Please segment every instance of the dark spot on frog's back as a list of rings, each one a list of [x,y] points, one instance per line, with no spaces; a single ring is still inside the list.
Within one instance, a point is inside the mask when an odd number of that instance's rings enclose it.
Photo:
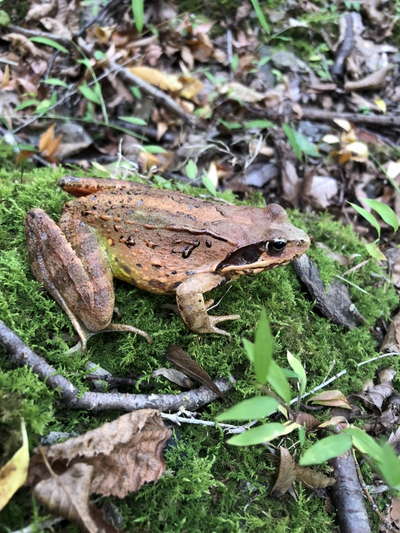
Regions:
[[[126,274],[130,276],[132,273],[132,271],[130,267],[129,266],[125,264],[121,264],[121,268]]]
[[[165,284],[165,283],[159,280],[158,280],[153,279],[149,281],[150,286],[151,286],[157,289],[161,290],[165,290],[166,285]]]

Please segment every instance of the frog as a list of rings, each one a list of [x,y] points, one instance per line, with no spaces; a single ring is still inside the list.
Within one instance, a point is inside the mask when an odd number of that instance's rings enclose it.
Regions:
[[[303,230],[292,225],[284,208],[275,203],[260,207],[237,205],[211,199],[192,196],[175,190],[158,188],[137,182],[110,178],[83,178],[65,175],[59,182],[60,188],[76,197],[65,204],[58,224],[39,207],[27,212],[25,225],[28,254],[33,274],[68,315],[80,339],[80,348],[84,350],[91,335],[105,331],[130,331],[141,335],[151,342],[149,333],[129,325],[112,323],[115,301],[113,277],[127,282],[142,290],[157,294],[175,294],[177,310],[187,327],[195,333],[229,335],[227,331],[217,326],[220,322],[239,319],[239,314],[217,316],[208,312],[215,301],[203,299],[205,293],[242,275],[252,275],[289,263],[307,251],[311,240]]]

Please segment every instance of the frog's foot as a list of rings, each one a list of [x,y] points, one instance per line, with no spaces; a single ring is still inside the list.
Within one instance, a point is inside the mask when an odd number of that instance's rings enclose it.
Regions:
[[[186,325],[193,331],[197,333],[215,333],[229,336],[231,334],[215,326],[220,322],[227,320],[232,320],[240,318],[240,315],[211,316],[207,314],[207,309],[213,304],[213,300],[204,301],[203,293],[215,288],[226,279],[218,274],[206,273],[201,274],[196,274],[192,276],[179,285],[176,291],[176,298],[179,311]]]
[[[80,341],[70,349],[68,351],[69,354],[73,353],[77,351],[86,351],[87,346],[87,342],[90,338],[99,333],[114,332],[125,332],[134,333],[143,336],[147,341],[150,345],[153,341],[151,336],[146,332],[140,329],[130,325],[124,324],[116,324],[112,323],[104,329],[96,331],[91,331],[87,330],[80,325],[78,321],[77,322],[78,328],[74,322],[73,323],[74,327],[78,334]]]

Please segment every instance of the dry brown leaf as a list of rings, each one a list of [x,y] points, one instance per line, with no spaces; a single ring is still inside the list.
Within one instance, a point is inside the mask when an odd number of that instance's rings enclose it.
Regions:
[[[259,102],[265,99],[265,94],[254,90],[238,82],[230,82],[220,86],[219,92],[225,95],[227,99],[235,100],[241,102],[250,103],[254,103]]]
[[[167,352],[167,359],[171,362],[188,376],[199,382],[207,387],[212,391],[219,396],[222,396],[222,393],[214,383],[208,373],[179,346],[175,345],[169,345]]]
[[[377,384],[370,387],[365,391],[360,393],[355,394],[354,396],[361,399],[365,404],[376,407],[377,409],[381,410],[384,402],[392,395],[393,391],[393,385],[389,382],[384,382],[386,383]]]
[[[398,529],[400,529],[400,498],[397,498],[393,497],[392,500],[390,507],[390,517],[393,522]]]
[[[351,410],[352,408],[347,399],[340,390],[329,390],[328,391],[324,391],[318,394],[313,396],[310,401],[319,405],[331,407],[339,407]]]
[[[143,80],[165,91],[178,92],[182,89],[183,85],[179,80],[177,76],[163,72],[157,69],[150,67],[142,66],[137,67],[132,67],[128,69],[131,73],[137,76]]]
[[[291,487],[296,478],[296,465],[294,460],[289,451],[285,447],[280,447],[280,463],[278,477],[272,489],[272,494],[277,497],[281,496],[287,492]]]
[[[32,3],[31,7],[30,7],[28,12],[25,16],[25,21],[35,20],[39,20],[43,17],[48,16],[55,7],[57,2],[56,0],[52,0],[47,2],[40,1],[36,3]]]
[[[40,136],[39,143],[39,150],[43,157],[51,161],[54,161],[60,145],[62,139],[62,135],[55,136],[55,124],[53,124]]]
[[[319,428],[326,428],[324,427],[343,425],[348,426],[348,422],[346,418],[343,416],[334,416],[332,417],[326,421],[318,425]]]
[[[296,414],[295,422],[303,426],[308,431],[312,430],[313,429],[319,425],[319,420],[315,417],[309,413],[300,411]]]
[[[193,382],[182,372],[176,369],[170,368],[160,368],[152,372],[152,376],[155,377],[161,376],[165,378],[179,386],[183,388],[189,389],[193,386]]]
[[[181,97],[186,98],[190,100],[194,100],[197,95],[201,92],[203,88],[203,84],[201,81],[189,74],[184,74],[179,77],[179,80],[182,84],[182,88],[179,93]]]
[[[174,152],[170,151],[162,152],[164,153],[155,154],[145,151],[140,151],[138,157],[138,161],[142,169],[146,171],[154,169],[160,172],[164,172],[172,166],[175,160],[175,156]]]
[[[54,514],[68,519],[80,525],[84,531],[91,533],[109,533],[117,531],[110,525],[105,523],[96,507],[89,503],[91,484],[94,468],[91,464],[77,462],[74,464],[65,472],[59,476],[53,473],[50,477],[37,483],[33,490],[34,496]]]
[[[316,489],[319,488],[325,488],[334,484],[335,484],[336,480],[327,476],[326,475],[311,468],[299,466],[296,466],[295,472],[296,476],[296,480],[302,482],[309,487]]]
[[[137,491],[143,484],[159,479],[164,471],[165,466],[162,456],[163,447],[171,432],[164,424],[157,410],[144,409],[121,416],[112,422],[104,424],[98,428],[78,437],[70,439],[62,443],[42,448],[47,460],[58,475],[64,472],[73,464],[83,462],[94,467],[90,485],[90,493],[95,493],[107,496],[112,495],[123,499],[128,493]],[[32,458],[29,474],[29,483],[34,485],[41,481],[49,478],[49,472],[43,460],[42,454],[37,453]]]
[[[0,468],[0,510],[4,508],[17,490],[26,482],[29,462],[29,446],[25,423],[22,419],[21,424],[22,445],[21,446],[7,463]]]
[[[381,347],[381,351],[386,352],[400,352],[400,312],[394,316],[386,334],[383,343]]]
[[[21,51],[22,54],[35,57],[40,57],[44,59],[48,59],[50,57],[50,53],[46,52],[42,49],[34,45],[34,43],[27,37],[21,34],[17,33],[9,33],[1,37],[5,40],[11,41],[12,45],[16,48]]]

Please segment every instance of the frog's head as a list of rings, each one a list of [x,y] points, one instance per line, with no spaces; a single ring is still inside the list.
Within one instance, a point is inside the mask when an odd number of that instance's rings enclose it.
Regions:
[[[254,241],[249,240],[234,251],[218,265],[218,270],[223,274],[245,274],[256,273],[279,266],[287,264],[297,257],[306,252],[310,245],[310,237],[302,230],[292,225],[289,220],[286,211],[280,206],[276,204],[271,204],[264,209],[265,219],[256,221],[253,229]]]

